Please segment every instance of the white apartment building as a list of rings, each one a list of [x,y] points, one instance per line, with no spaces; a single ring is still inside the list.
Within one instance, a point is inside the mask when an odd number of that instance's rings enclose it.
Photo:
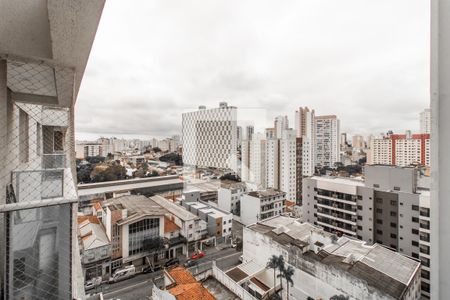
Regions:
[[[427,108],[429,109],[424,109],[420,114],[420,133],[425,134],[430,134],[431,132],[431,109]]]
[[[423,298],[427,299],[431,299],[431,241],[430,236],[431,232],[430,205],[430,191],[420,191],[419,212],[419,247],[422,273],[421,271],[421,282],[422,280],[421,290]]]
[[[307,107],[304,108],[300,107],[295,114],[295,127],[296,133],[298,138],[302,138],[302,174],[305,176],[311,176],[314,174],[316,162],[315,164],[315,160],[316,129],[315,120],[315,112]]]
[[[274,121],[274,123],[275,137],[280,139],[281,138],[283,137],[283,131],[288,129],[289,127],[288,117],[286,116],[277,116]]]
[[[248,291],[258,298],[273,288],[272,270],[266,267],[268,261],[274,255],[283,256],[286,266],[294,268],[293,285],[289,286],[289,296],[285,287],[282,291],[283,299],[305,300],[310,299],[332,299],[336,296],[342,296],[347,299],[371,299],[375,300],[388,299],[409,300],[420,299],[420,263],[417,261],[378,244],[371,245],[361,241],[347,237],[339,237],[324,231],[320,228],[309,223],[302,223],[295,219],[281,216],[277,216],[243,228],[243,264],[225,272],[229,278],[241,286],[247,287]],[[257,276],[264,270],[268,271],[262,276]],[[252,277],[259,279],[255,281]]]
[[[240,216],[240,211],[241,199],[242,195],[250,190],[245,182],[222,181],[220,186],[218,190],[218,207],[223,210],[231,213],[237,216]]]
[[[270,138],[272,139],[267,139],[266,144],[266,160],[265,164],[266,168],[266,181],[265,186],[271,188],[280,189],[280,140],[275,138]]]
[[[422,214],[424,227],[429,225],[424,221],[429,221],[429,215],[426,211],[426,199],[430,192],[419,186],[423,178],[419,169],[377,165],[377,166],[365,165],[365,180],[334,177],[312,177],[303,180],[303,221],[313,223],[322,227],[326,231],[340,235],[347,235],[371,243],[379,243],[398,251],[403,254],[422,260],[429,266],[429,247],[429,230],[420,235],[421,225],[420,219]],[[421,247],[420,242],[423,236],[425,246]],[[429,294],[430,286],[423,287]],[[424,297],[428,296],[425,291]]]
[[[294,130],[290,129],[291,130],[284,130],[282,139],[280,139],[279,162],[280,167],[279,168],[279,189],[286,193],[286,199],[290,201],[296,202],[297,199],[296,190],[296,135]]]
[[[367,163],[370,164],[383,164],[401,166],[408,166],[412,164],[420,164],[426,166],[430,165],[430,134],[407,134],[392,134],[383,137],[373,138],[371,142]]]
[[[334,167],[335,163],[340,161],[340,122],[335,115],[328,115],[324,116],[315,116],[315,162],[316,166],[325,166]]]
[[[4,0],[0,5],[0,133],[0,291],[2,299],[70,299],[85,298],[76,233],[77,197],[73,167],[74,161],[74,106],[105,1],[41,1],[33,2]]]
[[[241,200],[241,223],[245,225],[256,223],[257,221],[266,219],[284,213],[285,209],[285,205],[286,193],[282,191],[274,189],[268,189],[264,190],[259,190],[246,193],[242,195]]]
[[[104,152],[102,144],[95,143],[91,143],[77,142],[75,149],[76,151],[76,158],[81,159],[83,159],[87,157],[92,157],[96,156],[105,157],[109,154]]]
[[[266,162],[267,158],[266,153],[266,140],[263,135],[258,133],[258,134],[254,135],[253,139],[249,143],[250,147],[249,148],[249,175],[247,181],[264,187],[266,183]]]
[[[218,108],[206,109],[206,106],[200,106],[198,111],[182,113],[183,161],[185,165],[200,167],[209,167],[233,170],[237,172],[237,107],[228,106],[226,102],[221,102]]]

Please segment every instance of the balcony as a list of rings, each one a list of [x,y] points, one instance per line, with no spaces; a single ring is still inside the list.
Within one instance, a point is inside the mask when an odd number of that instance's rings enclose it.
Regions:
[[[66,154],[64,153],[52,153],[48,154],[43,154],[42,161],[42,169],[62,169],[66,167]]]

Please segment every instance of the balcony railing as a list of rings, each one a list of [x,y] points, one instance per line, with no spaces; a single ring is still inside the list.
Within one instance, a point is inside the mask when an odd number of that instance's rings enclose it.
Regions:
[[[42,168],[45,169],[57,169],[66,168],[66,154],[64,153],[52,153],[50,154],[43,154],[42,161]]]
[[[13,182],[15,189],[16,198],[18,202],[29,201],[39,201],[45,199],[64,197],[64,169],[46,169],[44,170],[35,170],[13,171]]]

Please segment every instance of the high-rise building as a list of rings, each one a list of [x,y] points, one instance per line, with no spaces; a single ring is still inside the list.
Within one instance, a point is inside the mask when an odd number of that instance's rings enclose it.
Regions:
[[[253,139],[254,131],[254,126],[250,125],[249,124],[246,128],[246,138],[247,140],[251,140]]]
[[[74,106],[105,1],[52,0],[29,3],[5,0],[0,5],[0,86],[0,279],[0,299],[85,299],[75,224],[78,199],[76,188],[74,123]]]
[[[315,160],[316,166],[323,166],[334,167],[335,163],[340,161],[340,122],[338,118],[334,115],[328,115],[324,116],[315,116]]]
[[[286,116],[277,116],[274,121],[274,125],[275,135],[276,138],[282,138],[283,136],[283,131],[288,129],[289,127],[288,117]]]
[[[340,140],[340,150],[343,151],[347,148],[347,133],[341,133]]]
[[[218,108],[206,109],[206,106],[200,106],[198,111],[182,113],[183,156],[184,165],[200,167],[210,167],[237,171],[237,108],[232,106],[228,106],[226,102],[221,102]]]
[[[355,149],[363,149],[365,148],[365,144],[364,137],[361,135],[353,135],[352,140],[352,147]]]
[[[373,138],[371,142],[368,158],[368,164],[384,164],[400,166],[408,166],[412,164],[421,164],[425,166],[430,166],[430,134],[389,134],[391,135],[375,138]]]
[[[296,172],[296,134],[294,130],[290,129],[288,130],[284,130],[282,139],[280,139],[279,144],[279,182],[279,189],[286,193],[286,199],[290,201],[296,202]]]
[[[253,138],[250,142],[249,161],[249,177],[248,181],[256,184],[264,188],[266,184],[266,163],[267,159],[266,152],[266,139],[262,134],[258,133]]]
[[[302,139],[302,172],[303,176],[312,176],[314,173],[316,163],[315,162],[315,149],[316,139],[315,116],[315,112],[307,107],[304,108],[300,107],[295,114],[295,128],[297,137]]]
[[[431,132],[431,109],[424,109],[420,114],[420,133],[425,134],[430,134]]]
[[[426,267],[423,277],[428,278],[425,284],[423,296],[429,295],[430,236],[429,229],[429,184],[426,177],[421,176],[421,169],[378,165],[378,166],[365,166],[365,181],[361,180],[346,178],[319,176],[304,179],[303,188],[303,221],[310,222],[321,226],[328,232],[346,235],[372,243],[379,243],[420,260]]]
[[[275,138],[270,138],[266,140],[266,181],[265,186],[269,188],[280,189],[280,140]]]
[[[239,148],[242,144],[243,136],[243,130],[241,126],[237,126],[237,145]]]

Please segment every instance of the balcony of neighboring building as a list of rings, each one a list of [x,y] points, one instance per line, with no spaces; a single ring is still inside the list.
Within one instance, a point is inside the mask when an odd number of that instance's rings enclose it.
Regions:
[[[317,224],[323,227],[326,231],[331,232],[339,232],[353,236],[356,236],[357,232],[356,234],[357,229],[356,225],[351,225],[330,217],[322,214],[323,215],[318,215],[317,222]]]

